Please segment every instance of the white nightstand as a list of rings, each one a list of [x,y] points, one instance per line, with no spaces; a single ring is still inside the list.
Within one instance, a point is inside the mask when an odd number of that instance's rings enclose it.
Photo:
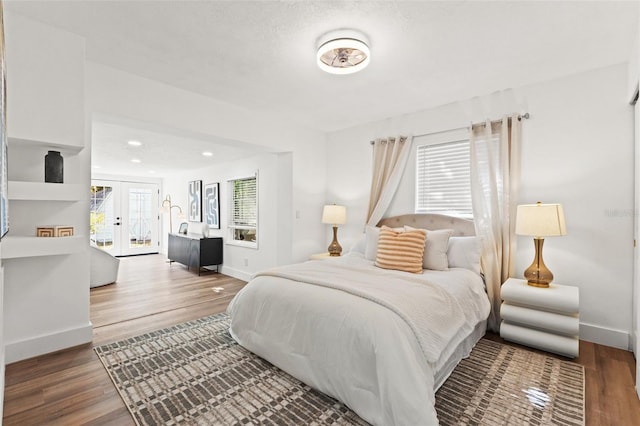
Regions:
[[[308,258],[311,260],[325,260],[331,258],[331,257],[328,251],[324,253],[313,254]]]
[[[568,286],[551,283],[549,288],[539,288],[528,285],[526,280],[522,279],[509,278],[501,287],[501,297],[503,301],[501,308],[501,319],[500,336],[507,340],[570,357],[576,357],[579,353],[579,288],[572,286]]]

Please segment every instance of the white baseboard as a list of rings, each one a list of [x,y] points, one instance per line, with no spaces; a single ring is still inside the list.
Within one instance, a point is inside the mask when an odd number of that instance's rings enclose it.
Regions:
[[[243,271],[228,267],[229,266],[223,266],[219,269],[222,274],[230,276],[244,281],[248,281],[252,278],[253,274],[249,272]]]
[[[585,323],[580,323],[580,339],[583,340],[607,346],[618,348],[625,350],[630,350],[631,346],[631,335],[628,331],[617,330]]]
[[[7,342],[5,348],[5,362],[8,364],[37,356],[75,346],[91,342],[93,337],[93,328],[90,322],[83,326],[50,334],[40,336],[15,342]]]

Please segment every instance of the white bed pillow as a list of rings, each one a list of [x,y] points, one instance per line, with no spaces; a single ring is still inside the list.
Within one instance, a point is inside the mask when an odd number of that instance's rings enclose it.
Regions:
[[[478,274],[481,272],[481,256],[482,248],[480,238],[476,236],[469,236],[465,237],[451,237],[449,240],[448,253],[447,251],[448,261],[449,268],[462,268],[470,270]]]
[[[426,269],[437,270],[441,271],[448,270],[449,264],[447,253],[450,237],[454,230],[448,229],[442,230],[426,230],[426,235],[425,248],[423,258],[423,268]],[[405,230],[409,231],[417,229],[409,226],[405,226]]]
[[[380,230],[378,227],[366,226],[365,231],[365,238],[366,242],[365,249],[365,258],[369,260],[375,261],[376,256],[378,247],[378,242]]]
[[[366,247],[366,235],[364,232],[360,238],[359,238],[355,244],[353,244],[349,251],[349,253],[360,253],[364,255]]]

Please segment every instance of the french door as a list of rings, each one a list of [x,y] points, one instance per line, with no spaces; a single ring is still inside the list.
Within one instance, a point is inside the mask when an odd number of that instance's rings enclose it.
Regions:
[[[157,184],[100,180],[92,180],[90,210],[90,234],[92,242],[100,248],[116,256],[122,256],[155,253],[159,253],[159,188]]]

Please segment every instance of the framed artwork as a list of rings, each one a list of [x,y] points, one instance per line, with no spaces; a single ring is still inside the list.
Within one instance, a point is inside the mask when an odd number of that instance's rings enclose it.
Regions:
[[[197,180],[189,182],[188,205],[188,217],[189,221],[196,222],[202,222],[202,180]]]
[[[220,229],[220,215],[219,192],[219,183],[211,183],[206,185],[205,184],[204,195],[205,217],[205,221],[209,226],[210,229]]]

